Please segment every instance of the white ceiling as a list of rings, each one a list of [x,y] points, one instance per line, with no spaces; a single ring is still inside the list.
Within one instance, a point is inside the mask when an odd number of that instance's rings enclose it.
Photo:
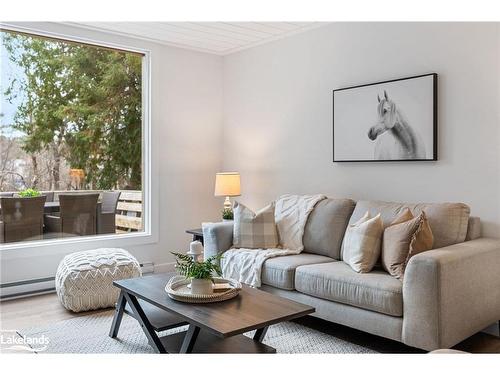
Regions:
[[[144,39],[163,44],[196,50],[220,55],[224,55],[271,41],[324,25],[320,22],[84,22],[79,22],[72,25]]]

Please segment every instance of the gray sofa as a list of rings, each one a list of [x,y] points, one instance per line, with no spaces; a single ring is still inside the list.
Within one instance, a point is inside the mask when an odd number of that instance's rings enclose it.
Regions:
[[[470,216],[469,206],[459,203],[408,204],[390,202],[364,201],[355,202],[349,199],[327,199],[318,203],[308,219],[303,239],[305,250],[302,254],[267,259],[262,270],[262,290],[316,307],[315,316],[426,350],[449,348],[500,319],[500,240],[481,237],[480,218]],[[342,261],[342,241],[347,225],[356,221],[368,210],[373,215],[380,212],[385,225],[389,224],[407,206],[416,214],[425,210],[435,238],[434,249],[412,257],[407,267],[403,281],[394,278],[378,266],[370,273],[358,274]],[[226,251],[232,246],[232,222],[203,225],[205,257]]]

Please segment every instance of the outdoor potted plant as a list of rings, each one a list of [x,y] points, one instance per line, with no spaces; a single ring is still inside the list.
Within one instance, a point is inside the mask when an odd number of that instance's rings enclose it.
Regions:
[[[30,188],[24,190],[19,192],[18,195],[23,198],[32,197],[37,197],[41,195],[41,194],[38,190]]]
[[[215,255],[202,262],[195,261],[191,256],[184,254],[172,252],[172,253],[176,258],[176,268],[181,275],[191,279],[191,294],[200,294],[204,295],[213,293],[213,286],[214,282],[213,277],[214,273],[219,276],[221,276],[222,272],[219,264],[222,254]]]

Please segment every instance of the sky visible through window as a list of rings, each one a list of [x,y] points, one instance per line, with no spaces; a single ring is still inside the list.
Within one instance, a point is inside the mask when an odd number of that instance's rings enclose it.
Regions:
[[[0,33],[0,112],[0,126],[2,126],[2,134],[9,137],[16,136],[22,136],[22,133],[16,131],[11,127],[9,127],[13,122],[17,108],[23,99],[23,94],[21,91],[18,97],[12,100],[11,104],[4,93],[6,86],[13,78],[20,81],[25,79],[23,71],[18,65],[12,63],[9,59],[8,53],[3,42],[4,33]]]

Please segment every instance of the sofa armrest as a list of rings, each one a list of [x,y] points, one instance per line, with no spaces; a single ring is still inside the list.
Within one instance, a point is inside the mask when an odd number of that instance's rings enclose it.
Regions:
[[[204,258],[206,259],[211,256],[224,252],[232,246],[233,242],[233,222],[220,222],[218,223],[203,223],[202,226],[204,242]]]
[[[408,345],[428,350],[434,350],[440,348],[448,348],[454,345],[500,319],[500,239],[480,238],[450,246],[425,252],[411,258],[406,269],[403,284],[403,322],[402,341]]]

